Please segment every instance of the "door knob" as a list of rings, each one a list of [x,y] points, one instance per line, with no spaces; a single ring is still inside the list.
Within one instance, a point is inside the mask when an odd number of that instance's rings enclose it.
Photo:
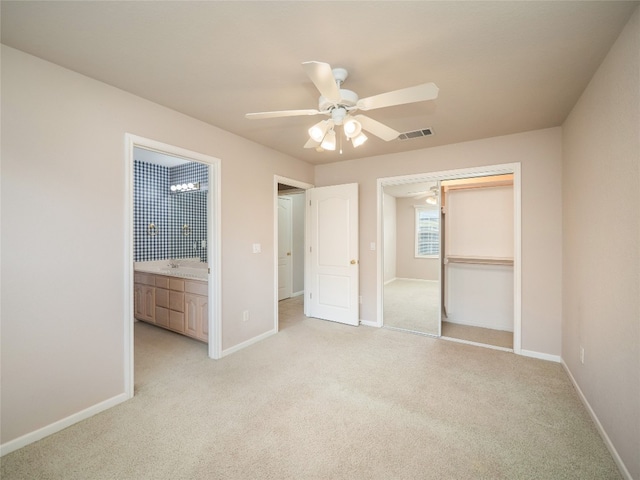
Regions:
[[[291,256],[291,252],[287,252],[286,256],[287,254],[287,256]]]
[[[358,262],[356,260],[352,260],[351,259],[350,264],[354,265]]]

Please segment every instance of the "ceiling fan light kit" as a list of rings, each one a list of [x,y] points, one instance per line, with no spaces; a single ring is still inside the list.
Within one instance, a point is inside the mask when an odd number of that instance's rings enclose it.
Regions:
[[[400,137],[401,133],[369,117],[359,114],[352,117],[351,113],[360,110],[366,111],[380,108],[435,99],[438,95],[438,87],[431,82],[360,99],[354,91],[339,88],[349,75],[345,68],[332,68],[328,63],[312,61],[302,63],[303,68],[320,93],[318,109],[292,110],[252,113],[246,114],[246,118],[255,119],[310,115],[327,115],[332,118],[317,123],[308,130],[310,138],[303,148],[315,148],[319,151],[336,149],[336,137],[335,126],[343,126],[344,134],[354,147],[362,145],[367,139],[363,129],[387,142]]]
[[[327,132],[322,141],[320,146],[325,150],[331,150],[331,151],[335,150],[336,146],[336,135],[334,130],[332,129]]]
[[[312,126],[308,131],[310,138],[317,142],[321,142],[326,134],[329,128],[329,120],[323,120]]]
[[[363,133],[361,133],[352,139],[353,147],[357,147],[363,144],[369,138]]]

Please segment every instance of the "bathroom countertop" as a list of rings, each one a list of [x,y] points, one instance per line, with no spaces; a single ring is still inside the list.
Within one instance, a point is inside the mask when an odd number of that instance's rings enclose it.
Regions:
[[[180,260],[174,261],[164,260],[162,261],[157,261],[135,262],[134,267],[135,272],[149,273],[203,281],[208,281],[208,265],[202,262],[190,261],[185,262]],[[172,267],[171,263],[178,266]]]

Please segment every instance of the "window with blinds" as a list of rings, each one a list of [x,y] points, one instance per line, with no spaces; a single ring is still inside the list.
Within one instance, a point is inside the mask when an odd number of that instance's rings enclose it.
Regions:
[[[415,237],[415,256],[418,258],[432,258],[439,256],[439,247],[440,243],[439,236],[439,209],[419,206],[415,208],[415,224],[416,228]]]

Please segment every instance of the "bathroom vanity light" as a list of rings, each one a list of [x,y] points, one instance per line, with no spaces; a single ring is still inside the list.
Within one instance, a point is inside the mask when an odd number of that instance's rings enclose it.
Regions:
[[[195,191],[200,190],[200,185],[199,181],[194,183],[185,183],[181,184],[171,185],[170,190],[173,192],[179,193],[184,192]]]

